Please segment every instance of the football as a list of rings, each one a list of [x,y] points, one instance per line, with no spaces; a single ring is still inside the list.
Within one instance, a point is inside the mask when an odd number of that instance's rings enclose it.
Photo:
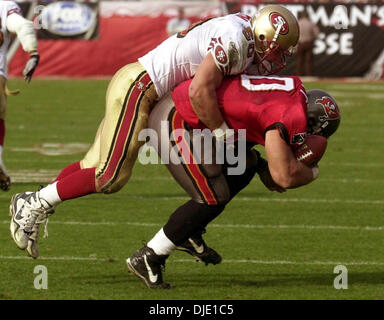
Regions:
[[[297,160],[300,161],[309,166],[311,166],[319,162],[323,156],[325,152],[327,145],[327,140],[325,137],[318,135],[308,135],[305,140],[302,146],[299,147],[294,153]]]

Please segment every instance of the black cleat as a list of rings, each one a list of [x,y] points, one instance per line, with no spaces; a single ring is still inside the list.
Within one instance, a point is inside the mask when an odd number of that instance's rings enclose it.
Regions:
[[[202,237],[202,234],[205,233],[205,229],[201,232],[197,233],[175,249],[186,252],[194,257],[198,261],[204,262],[206,266],[210,263],[214,265],[218,264],[222,261],[222,257],[213,249],[207,246],[205,242]]]
[[[131,257],[126,260],[127,265],[130,272],[131,272],[144,281],[148,288],[168,289],[172,288],[170,284],[163,282],[162,276],[162,272],[165,268],[165,262],[169,255],[158,255],[150,248],[144,245],[144,247],[135,252]]]
[[[5,170],[3,170],[0,166],[0,189],[4,191],[8,191],[10,189],[11,183],[10,177],[8,175]]]

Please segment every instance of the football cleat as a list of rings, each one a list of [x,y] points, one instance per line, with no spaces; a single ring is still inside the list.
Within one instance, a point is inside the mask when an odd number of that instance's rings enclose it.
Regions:
[[[17,194],[12,197],[10,206],[9,210],[11,218],[10,229],[12,238],[18,247],[23,250],[27,247],[29,238],[28,233],[24,232],[23,228],[27,223],[30,216],[24,215],[19,214],[24,205],[25,199],[29,197],[32,192],[21,193]]]
[[[130,272],[131,272],[144,281],[148,288],[169,289],[171,288],[171,285],[163,281],[162,276],[162,272],[165,268],[165,262],[169,255],[158,255],[150,248],[144,245],[144,247],[135,252],[131,257],[126,260],[127,265]]]
[[[23,250],[27,249],[28,254],[33,258],[37,258],[39,254],[37,243],[41,224],[47,224],[49,215],[54,213],[54,208],[47,203],[44,205],[36,192],[25,192],[13,196],[11,201],[10,208],[11,221],[10,228],[12,238],[18,247]]]
[[[181,245],[176,247],[176,249],[182,251],[186,252],[194,257],[196,261],[200,261],[205,263],[205,265],[211,264],[215,265],[220,263],[222,261],[222,257],[213,249],[207,246],[205,242],[202,237],[202,234],[206,232],[204,229],[202,232],[197,233],[186,241]]]
[[[8,191],[9,190],[11,185],[11,181],[9,176],[7,173],[7,171],[2,163],[0,163],[0,189],[4,191]]]

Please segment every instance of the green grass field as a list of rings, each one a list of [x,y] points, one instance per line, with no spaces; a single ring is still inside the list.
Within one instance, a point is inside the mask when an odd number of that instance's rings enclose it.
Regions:
[[[49,238],[40,240],[40,257],[37,261],[26,257],[26,253],[17,249],[10,237],[8,208],[11,195],[17,192],[37,189],[40,182],[45,183],[67,164],[80,159],[93,138],[104,111],[104,98],[108,81],[54,80],[35,80],[28,86],[20,80],[10,80],[10,88],[22,88],[21,96],[10,98],[4,159],[15,181],[10,192],[0,194],[1,217],[0,222],[0,299],[140,299],[144,300],[181,299],[384,299],[384,129],[384,84],[326,82],[306,84],[307,89],[318,87],[329,91],[338,99],[343,118],[340,129],[330,141],[328,149],[320,165],[320,178],[310,185],[281,195],[268,192],[257,179],[252,182],[207,229],[206,241],[223,255],[224,260],[220,265],[206,267],[180,251],[169,257],[164,278],[176,287],[169,291],[149,290],[134,276],[128,273],[124,260],[152,237],[166,221],[173,210],[187,199],[186,194],[172,179],[164,166],[156,165],[144,166],[137,164],[131,182],[119,193],[111,195],[95,195],[63,203],[49,221]],[[36,290],[33,285],[35,265],[46,265],[49,275],[48,290]],[[332,270],[339,264],[348,267],[348,290],[336,290],[333,285],[335,275]]]

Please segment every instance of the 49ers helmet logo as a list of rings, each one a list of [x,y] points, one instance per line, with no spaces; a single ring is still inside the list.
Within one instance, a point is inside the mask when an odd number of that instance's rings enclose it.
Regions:
[[[320,99],[318,99],[314,102],[317,104],[321,104],[324,110],[326,115],[320,117],[320,120],[331,119],[336,119],[340,118],[340,115],[338,110],[334,103],[329,97],[324,96]]]
[[[276,12],[270,14],[270,21],[276,31],[278,27],[281,26],[279,34],[284,35],[286,35],[289,31],[289,27],[287,22],[283,16]]]

